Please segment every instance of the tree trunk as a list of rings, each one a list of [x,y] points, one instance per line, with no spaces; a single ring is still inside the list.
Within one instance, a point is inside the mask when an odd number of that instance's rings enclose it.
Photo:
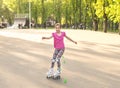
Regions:
[[[84,25],[84,29],[86,29],[87,17],[88,5],[89,4],[87,4],[86,5],[85,10],[85,16]],[[86,1],[86,2],[87,3],[87,1],[87,0]]]
[[[82,5],[81,7],[82,1],[80,0],[79,3],[80,1],[79,8],[79,23],[81,23],[82,13],[81,9],[82,11]]]
[[[111,22],[111,29],[114,30],[114,27],[113,29],[114,26],[113,27],[114,24],[115,23]]]
[[[55,10],[56,20],[57,23],[61,23],[61,7],[62,3],[61,0],[56,0]]]
[[[71,28],[77,29],[77,25],[76,18],[76,14],[77,10],[76,5],[76,0],[74,0],[73,4],[72,2],[73,8],[73,27]]]
[[[118,26],[119,34],[120,36],[120,22],[119,24],[119,28]]]
[[[38,9],[36,5],[35,10],[36,10],[35,13],[35,23],[38,24]]]
[[[18,14],[20,14],[20,7],[21,3],[20,0],[18,0],[17,4],[18,2],[17,13]]]
[[[42,0],[42,27],[44,28],[45,27],[44,23],[45,25],[45,19],[44,21],[45,17],[45,9],[44,4],[44,0]]]
[[[74,29],[77,29],[76,17],[76,13],[75,11],[73,15],[74,17]]]
[[[107,19],[108,21],[107,17],[106,12],[105,14],[106,10],[105,7],[109,5],[108,4],[106,0],[104,0],[103,9],[103,20],[104,18],[103,25],[103,30],[106,34],[107,30]]]
[[[65,21],[65,28],[68,28],[68,10],[66,6],[66,10]]]
[[[106,14],[104,14],[104,19],[103,26],[103,30],[106,34],[107,32],[107,18]]]
[[[95,31],[98,31],[98,20],[94,19],[93,22],[93,27]]]

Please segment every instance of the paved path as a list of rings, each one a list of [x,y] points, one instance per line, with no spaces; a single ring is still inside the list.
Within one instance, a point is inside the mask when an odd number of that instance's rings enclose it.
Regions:
[[[50,64],[50,59],[52,56],[54,50],[52,44],[52,40],[46,40],[42,41],[40,36],[46,36],[50,35],[52,31],[48,31],[26,30],[0,30],[0,88],[120,88],[120,36],[113,34],[107,34],[96,32],[97,33],[90,31],[77,31],[73,32],[72,30],[68,31],[67,32],[69,36],[70,36],[77,41],[78,41],[78,45],[75,45],[66,40],[66,45],[67,47],[64,54],[64,59],[62,59],[62,72],[61,76],[62,76],[61,80],[50,80],[46,79],[46,72],[48,71]],[[67,83],[64,83],[64,80],[67,80]],[[63,63],[65,58],[65,63]],[[72,31],[72,36],[71,34]]]

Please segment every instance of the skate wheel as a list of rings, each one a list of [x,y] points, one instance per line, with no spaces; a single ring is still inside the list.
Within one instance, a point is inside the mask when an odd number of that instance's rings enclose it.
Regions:
[[[48,75],[46,78],[49,79]]]
[[[58,76],[57,79],[60,79],[62,77]]]
[[[54,77],[52,76],[48,77],[50,76],[46,76],[47,79],[50,79]]]
[[[55,80],[61,79],[60,78],[62,77],[58,76],[53,78]]]
[[[50,79],[51,77],[46,76],[48,77],[45,78]]]

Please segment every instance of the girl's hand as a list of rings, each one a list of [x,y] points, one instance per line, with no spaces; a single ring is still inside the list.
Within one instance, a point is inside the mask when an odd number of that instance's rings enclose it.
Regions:
[[[53,37],[51,36],[49,37],[42,37],[42,41],[44,39],[51,39]]]
[[[47,38],[43,37],[42,36],[42,40]]]
[[[76,44],[78,43],[74,41],[75,45]]]

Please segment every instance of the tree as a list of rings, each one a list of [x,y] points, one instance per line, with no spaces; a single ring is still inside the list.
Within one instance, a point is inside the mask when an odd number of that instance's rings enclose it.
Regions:
[[[120,33],[120,10],[119,12],[120,6],[120,0],[31,0],[31,11],[32,19],[34,19],[36,24],[38,23],[42,24],[42,27],[45,27],[47,19],[50,17],[54,18],[57,22],[59,22],[66,25],[64,26],[67,27],[71,27],[71,26],[77,29],[78,28],[79,28],[81,23],[84,23],[84,27],[85,29],[87,25],[89,28],[93,28],[96,31],[102,27],[103,31],[106,32],[111,29],[116,28],[117,31],[119,28],[119,35]],[[5,19],[7,19],[9,23],[12,23],[15,14],[24,14],[29,13],[28,0],[1,0],[0,7],[0,16],[3,16],[4,14]],[[119,27],[115,27],[113,26],[115,25],[119,25]]]
[[[94,6],[97,1],[98,0],[90,0],[89,4],[90,2],[89,7],[90,9],[89,16],[93,18],[91,19],[93,23],[92,22],[93,26],[93,29],[96,31],[98,31],[98,18],[96,14],[95,15],[96,9],[95,10]]]
[[[106,9],[109,5],[108,1],[106,0],[97,0],[97,2],[95,4],[95,8],[97,17],[99,18],[103,18],[103,30],[106,34],[107,30],[107,19],[108,21],[107,15],[109,14],[106,13]]]
[[[107,13],[110,13],[108,15],[109,19],[115,23],[118,23],[119,27],[118,26],[119,32],[120,35],[120,0],[115,0],[110,2],[110,5],[107,9]]]

